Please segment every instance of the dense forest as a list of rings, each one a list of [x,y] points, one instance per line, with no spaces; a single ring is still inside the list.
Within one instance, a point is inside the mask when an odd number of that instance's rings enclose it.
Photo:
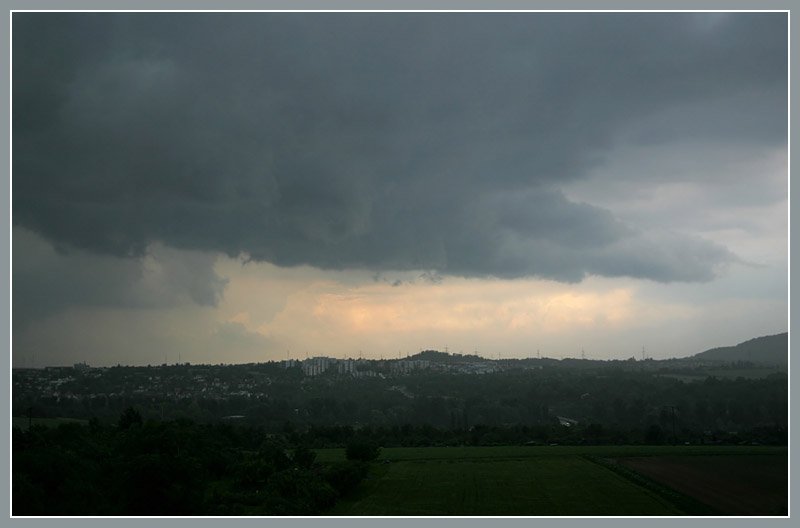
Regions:
[[[13,515],[295,515],[318,514],[332,506],[338,498],[350,492],[366,475],[368,461],[378,455],[377,446],[368,439],[352,434],[346,441],[348,461],[323,464],[315,462],[316,454],[303,444],[290,444],[283,435],[268,435],[262,429],[221,424],[203,425],[184,420],[166,422],[144,421],[136,410],[127,409],[115,425],[103,425],[94,419],[88,425],[64,424],[54,428],[35,426],[28,430],[15,429],[13,434],[12,511]]]

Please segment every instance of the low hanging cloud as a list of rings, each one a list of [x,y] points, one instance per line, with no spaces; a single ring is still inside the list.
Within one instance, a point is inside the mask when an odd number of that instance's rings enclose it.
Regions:
[[[13,232],[13,271],[12,284],[13,316],[15,328],[22,329],[32,322],[74,307],[90,308],[163,309],[192,305],[215,307],[223,295],[227,280],[215,273],[215,255],[194,251],[179,251],[163,246],[152,246],[139,258],[128,258],[109,255],[100,255],[78,250],[58,253],[47,240],[18,226]]]
[[[153,247],[228,254],[288,266],[385,271],[423,270],[468,277],[539,277],[572,282],[589,275],[626,276],[662,281],[706,281],[736,257],[722,245],[685,233],[647,229],[623,223],[609,210],[565,198],[559,186],[584,178],[618,140],[667,145],[679,138],[773,146],[786,142],[786,16],[782,14],[448,14],[13,14],[13,223],[43,236],[61,251],[83,252],[142,263]],[[213,273],[196,278],[178,261],[164,271],[200,304],[213,303],[222,285]],[[114,260],[131,273],[140,273],[140,265]],[[703,108],[696,116],[686,108]]]

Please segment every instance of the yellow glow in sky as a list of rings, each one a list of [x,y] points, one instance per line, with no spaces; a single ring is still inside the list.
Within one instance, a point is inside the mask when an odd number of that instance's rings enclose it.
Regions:
[[[400,351],[413,353],[422,348],[443,348],[449,344],[451,351],[473,352],[474,348],[502,348],[505,354],[521,356],[540,345],[584,339],[591,342],[588,336],[600,333],[626,332],[632,327],[691,317],[696,311],[690,307],[671,304],[646,304],[639,299],[630,281],[593,278],[578,284],[564,284],[551,281],[448,278],[436,284],[420,279],[418,274],[406,274],[410,279],[398,285],[349,272],[325,272],[303,268],[288,270],[261,263],[248,263],[243,267],[235,260],[218,264],[218,272],[229,278],[225,298],[218,310],[225,321],[238,324],[276,342],[276,357],[312,355],[356,355],[360,351],[369,357],[394,356]]]

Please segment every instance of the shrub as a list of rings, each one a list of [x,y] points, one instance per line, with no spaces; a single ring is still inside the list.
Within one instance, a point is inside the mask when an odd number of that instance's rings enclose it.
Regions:
[[[355,438],[347,443],[346,450],[346,458],[350,460],[371,461],[376,459],[379,455],[380,449],[377,443],[365,438]]]

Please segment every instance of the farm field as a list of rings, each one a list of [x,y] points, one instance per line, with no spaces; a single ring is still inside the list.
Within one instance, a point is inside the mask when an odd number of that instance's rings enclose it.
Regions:
[[[672,446],[668,445],[650,446],[633,445],[633,446],[622,445],[620,446],[476,446],[438,447],[404,447],[382,448],[380,452],[379,461],[388,460],[394,461],[443,459],[508,458],[514,459],[547,456],[581,455],[611,457],[626,457],[668,455],[729,455],[770,454],[787,456],[787,448],[779,446],[720,446],[686,445]],[[342,448],[316,449],[318,461],[328,462],[345,460],[345,450]]]
[[[659,377],[677,379],[686,382],[702,381],[710,376],[722,379],[734,379],[738,378],[753,379],[763,379],[769,376],[781,373],[785,373],[785,371],[778,368],[756,367],[751,368],[729,369],[711,369],[693,374],[676,374],[670,373],[658,374]]]
[[[733,457],[717,456],[670,456],[621,458],[618,462],[656,481],[697,499],[721,511],[734,515],[788,515],[788,467],[786,457],[753,455],[742,455]]]
[[[88,420],[84,419],[70,418],[34,418],[30,421],[32,425],[39,425],[47,427],[56,427],[59,425],[67,423],[76,423],[84,425],[88,423]],[[24,416],[16,416],[12,418],[12,427],[27,430],[29,425],[29,418]]]
[[[467,516],[491,515],[552,516],[640,515],[655,516],[691,515],[697,514],[685,506],[696,501],[709,506],[706,513],[717,512],[721,515],[778,515],[786,513],[787,448],[752,446],[500,446],[482,447],[385,448],[370,475],[353,496],[339,503],[328,515]],[[657,475],[633,480],[594,461],[592,457],[615,460],[637,471],[632,465],[645,461],[668,468],[690,466],[697,461],[699,470],[711,486],[720,479],[730,479],[732,468],[738,468],[739,478],[749,475],[757,488],[762,474],[772,475],[769,485],[746,513],[729,508],[730,502],[713,501],[695,489],[682,489],[677,494],[670,481]],[[331,461],[344,458],[343,450],[318,450],[318,461]],[[717,493],[736,502],[738,494],[748,490],[727,486]],[[729,468],[728,473],[717,474],[719,468]],[[784,488],[778,484],[781,469]],[[658,489],[668,489],[670,493],[660,493]]]

